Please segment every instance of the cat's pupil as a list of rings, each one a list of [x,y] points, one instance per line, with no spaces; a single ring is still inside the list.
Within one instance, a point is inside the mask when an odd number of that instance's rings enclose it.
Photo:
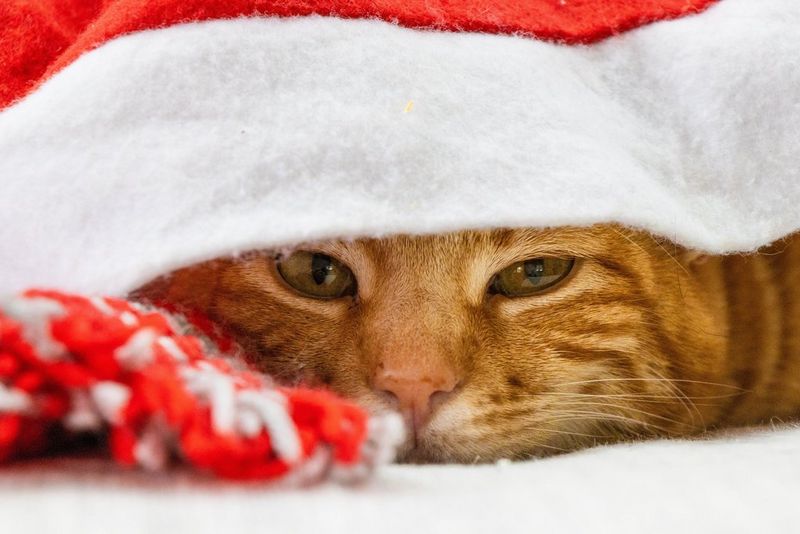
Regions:
[[[538,283],[543,275],[545,270],[544,259],[535,259],[524,262],[524,270],[526,277],[534,283]]]
[[[333,264],[331,258],[322,254],[313,254],[311,263],[312,271],[312,277],[317,285],[322,285],[333,271]]]

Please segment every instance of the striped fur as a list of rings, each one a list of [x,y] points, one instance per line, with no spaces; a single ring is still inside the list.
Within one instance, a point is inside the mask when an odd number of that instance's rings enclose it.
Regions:
[[[376,410],[386,409],[386,400],[369,386],[381,354],[420,351],[445,359],[462,380],[455,394],[439,407],[414,446],[409,443],[403,454],[407,461],[479,461],[547,455],[601,443],[645,437],[691,435],[722,425],[739,425],[795,416],[800,408],[800,244],[789,238],[757,254],[714,257],[700,255],[640,232],[613,225],[600,225],[588,228],[530,229],[472,231],[430,236],[406,236],[309,244],[300,247],[334,256],[352,269],[358,281],[357,297],[323,301],[300,296],[282,282],[271,254],[254,254],[235,260],[220,259],[185,269],[140,289],[138,296],[200,309],[231,331],[261,368],[285,381],[325,385]],[[492,274],[514,262],[538,256],[578,257],[572,273],[559,286],[532,297],[512,299],[486,292]]]

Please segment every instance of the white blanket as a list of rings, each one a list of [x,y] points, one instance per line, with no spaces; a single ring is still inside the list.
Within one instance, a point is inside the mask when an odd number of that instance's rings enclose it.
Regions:
[[[590,47],[569,47],[517,37],[414,31],[383,22],[327,18],[227,20],[171,27],[121,37],[89,52],[0,116],[0,295],[38,284],[69,290],[122,294],[152,277],[191,262],[240,251],[326,237],[438,231],[481,226],[586,224],[614,220],[648,229],[685,244],[717,252],[752,249],[800,228],[800,3],[796,0],[723,0],[701,15],[650,25]],[[110,471],[107,463],[25,464],[0,472],[0,516],[9,532],[176,532],[367,532],[785,532],[798,530],[796,509],[800,492],[800,430],[790,429],[698,442],[662,442],[597,449],[547,460],[500,466],[390,467],[366,487],[283,490],[221,486],[182,477],[153,479]]]
[[[48,532],[103,533],[281,533],[404,534],[425,532],[458,534],[540,532],[632,534],[685,533],[788,533],[800,530],[797,510],[800,480],[800,428],[733,434],[723,441],[667,441],[599,448],[540,461],[477,466],[393,466],[383,469],[366,485],[349,489],[329,484],[312,488],[250,487],[210,482],[184,473],[163,475],[121,474],[104,462],[87,460],[55,461],[45,466],[20,464],[9,472],[0,471],[0,516],[5,527],[15,534]]]

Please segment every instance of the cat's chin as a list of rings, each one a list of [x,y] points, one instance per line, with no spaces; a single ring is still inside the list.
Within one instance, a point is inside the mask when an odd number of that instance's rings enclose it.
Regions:
[[[467,464],[490,463],[506,457],[503,450],[491,450],[477,441],[475,436],[470,433],[460,433],[453,427],[452,420],[444,420],[436,417],[430,424],[415,432],[407,417],[404,421],[406,440],[397,448],[396,462],[402,464]]]
[[[504,458],[502,455],[469,456],[448,451],[443,448],[427,445],[405,447],[399,451],[396,460],[398,464],[473,464],[492,463]]]
[[[545,458],[571,452],[572,451],[555,452],[548,450],[533,450],[525,453],[505,454],[501,452],[493,453],[489,452],[482,455],[472,455],[466,451],[462,453],[449,451],[445,448],[430,445],[410,446],[401,447],[396,457],[396,463],[403,464],[461,464],[470,465],[492,463],[507,461],[520,461]]]
[[[458,463],[458,460],[448,455],[446,450],[429,439],[422,439],[418,436],[414,438],[412,433],[406,432],[407,439],[398,447],[396,458],[396,462],[403,464],[426,464],[449,463]]]
[[[492,463],[500,461],[520,461],[545,458],[571,452],[577,448],[551,448],[539,447],[530,449],[505,447],[492,448],[467,436],[458,437],[451,435],[446,437],[433,433],[417,436],[416,440],[408,439],[399,447],[396,456],[396,462],[400,464],[466,464],[470,465]]]
[[[396,462],[402,464],[472,464],[492,462],[498,459],[490,455],[482,456],[475,456],[470,454],[466,451],[458,451],[442,444],[438,444],[435,440],[423,439],[415,443],[411,440],[406,441],[398,450],[396,458]]]
[[[463,463],[454,458],[449,458],[444,454],[434,448],[408,445],[401,448],[398,452],[396,462],[402,464],[430,464],[453,463]]]

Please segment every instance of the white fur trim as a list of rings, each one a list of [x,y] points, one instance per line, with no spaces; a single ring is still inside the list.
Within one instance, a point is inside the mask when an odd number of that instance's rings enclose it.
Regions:
[[[0,293],[40,284],[81,291],[120,293],[174,267],[219,255],[331,236],[440,231],[479,226],[584,224],[613,220],[648,228],[684,243],[717,252],[755,247],[800,228],[800,65],[800,3],[796,0],[724,0],[699,15],[653,24],[589,47],[570,47],[518,37],[410,30],[380,21],[310,17],[283,19],[235,19],[183,25],[122,36],[83,56],[18,104],[0,113],[0,257],[4,261]]]

